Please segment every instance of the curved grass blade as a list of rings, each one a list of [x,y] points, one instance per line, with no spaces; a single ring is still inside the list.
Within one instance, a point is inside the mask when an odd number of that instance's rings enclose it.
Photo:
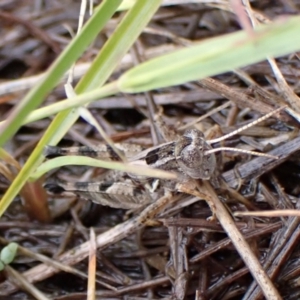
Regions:
[[[39,178],[44,174],[55,168],[57,168],[69,165],[78,165],[95,167],[111,169],[117,170],[129,173],[133,173],[139,175],[149,177],[168,179],[176,179],[176,174],[169,172],[157,169],[153,169],[149,167],[141,166],[136,165],[132,164],[117,162],[105,161],[84,156],[71,156],[67,158],[65,157],[58,157],[47,161],[39,166],[34,173],[30,178],[30,180],[35,180]]]

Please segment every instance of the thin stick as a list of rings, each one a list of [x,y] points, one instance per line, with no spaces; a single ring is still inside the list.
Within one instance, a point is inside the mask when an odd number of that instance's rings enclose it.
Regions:
[[[179,130],[184,130],[196,124],[205,119],[213,114],[214,114],[223,109],[226,108],[232,104],[232,103],[233,102],[229,101],[225,103],[224,104],[217,107],[211,110],[207,113],[203,115],[195,120],[180,127]]]
[[[216,214],[217,218],[224,229],[245,263],[249,269],[252,275],[256,280],[258,284],[261,288],[267,300],[268,299],[282,299],[274,285],[262,267],[259,261],[252,251],[249,245],[246,241],[244,237],[235,225],[233,220],[224,206],[218,197],[208,181],[202,181],[202,184],[199,183],[199,187],[204,194],[209,194],[211,198],[216,209]]]
[[[266,211],[262,211],[244,212],[240,212],[238,211],[233,213],[234,216],[245,216],[262,217],[266,217],[270,218],[274,217],[278,218],[279,217],[289,217],[291,216],[300,217],[300,211],[295,209],[286,209],[284,210],[280,210]]]

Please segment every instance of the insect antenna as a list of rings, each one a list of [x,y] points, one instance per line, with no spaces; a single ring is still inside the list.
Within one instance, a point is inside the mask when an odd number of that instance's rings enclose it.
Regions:
[[[206,141],[210,144],[216,143],[224,140],[241,132],[265,120],[285,108],[287,107],[285,106],[276,109],[262,117],[230,133],[218,138]],[[245,153],[251,155],[266,157],[276,159],[278,159],[278,157],[273,155],[242,149],[240,149],[228,147],[221,147],[213,149],[212,149],[205,151],[204,155],[208,155],[221,151],[232,151],[241,153]]]
[[[237,129],[230,133],[215,139],[210,140],[206,141],[210,144],[216,143],[224,140],[241,132],[263,121],[267,119],[273,115],[287,107],[288,106],[284,106],[274,110],[271,112],[248,124]]]
[[[206,150],[204,153],[204,155],[209,155],[213,153],[215,153],[221,151],[229,151],[243,153],[251,155],[266,157],[276,159],[278,159],[278,156],[270,155],[271,154],[262,153],[254,151],[243,149],[234,148],[230,147],[218,147],[220,148],[209,149],[211,150]]]

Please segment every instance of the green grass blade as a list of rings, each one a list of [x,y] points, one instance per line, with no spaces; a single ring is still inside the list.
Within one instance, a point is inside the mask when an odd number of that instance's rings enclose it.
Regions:
[[[225,72],[254,63],[261,61],[269,57],[276,57],[296,51],[300,49],[300,41],[299,37],[300,23],[300,16],[280,20],[275,23],[258,27],[251,36],[245,30],[210,39],[202,42],[197,45],[170,53],[141,64],[125,73],[118,82],[121,91],[132,93],[147,91],[164,87],[181,84],[189,81],[196,80]]]
[[[126,53],[156,11],[159,7],[161,0],[153,0],[149,1],[138,1],[126,15],[114,33],[107,42],[95,60],[92,66],[85,76],[81,80],[76,88],[76,93],[82,93],[101,86],[108,78],[116,67],[120,60]],[[46,144],[56,144],[78,118],[78,112],[71,110],[67,110],[58,114],[55,118],[20,172],[3,197],[0,203],[0,216],[2,215],[29,177],[41,162],[43,158],[41,154]],[[109,3],[113,4],[112,0],[108,0]]]
[[[45,97],[59,81],[62,77],[92,42],[113,14],[121,2],[121,0],[107,0],[102,3],[85,25],[79,35],[77,35],[55,61],[46,73],[42,80],[31,90],[28,93],[20,103],[14,109],[7,120],[5,126],[1,126],[0,145],[3,145],[20,127],[25,117],[41,103]]]
[[[111,83],[106,85],[102,87],[98,88],[86,93],[78,95],[69,99],[62,100],[58,102],[49,105],[36,110],[31,113],[24,119],[23,124],[27,124],[53,115],[63,111],[85,105],[93,101],[115,94],[119,92],[116,82]],[[0,124],[1,126],[1,121]]]
[[[76,93],[81,94],[92,90],[101,87],[113,72],[124,55],[125,55],[159,7],[161,0],[154,0],[152,1],[138,1],[127,13],[110,38],[103,47],[96,58],[88,71],[75,88]],[[75,110],[64,110],[55,118],[48,128],[44,136],[38,146],[43,147],[48,144],[53,145],[57,143],[64,135],[78,118],[80,114]],[[117,86],[115,86],[114,92],[118,93]],[[58,124],[62,122],[61,126]]]
[[[36,180],[49,171],[53,169],[68,165],[78,165],[95,167],[111,169],[117,170],[129,173],[133,173],[138,175],[157,178],[172,179],[176,179],[176,174],[161,170],[157,169],[153,169],[149,167],[136,165],[132,164],[127,164],[119,162],[104,161],[84,156],[71,156],[67,158],[65,157],[59,157],[49,160],[42,164],[37,168],[35,172],[30,178],[30,180]]]
[[[101,52],[93,63],[91,67],[76,87],[75,92],[81,93],[98,87],[105,83],[108,78],[116,68],[120,61],[127,52],[151,19],[154,14],[160,6],[161,0],[153,0],[151,1],[138,1],[127,13],[111,37],[101,50]]]

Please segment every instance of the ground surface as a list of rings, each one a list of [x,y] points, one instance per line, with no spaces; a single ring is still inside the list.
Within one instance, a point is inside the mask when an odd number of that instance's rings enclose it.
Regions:
[[[178,201],[157,214],[155,226],[138,226],[127,221],[141,213],[97,205],[73,195],[56,195],[48,199],[52,218],[46,223],[36,220],[36,215],[44,215],[17,198],[0,220],[1,242],[17,242],[26,249],[74,267],[70,272],[45,267],[42,258],[22,252],[11,265],[11,269],[17,270],[42,293],[51,299],[87,299],[88,251],[93,243],[89,228],[93,227],[97,236],[96,299],[263,299],[261,291],[223,228],[218,221],[208,221],[211,212],[206,202],[183,194],[176,194]],[[91,104],[90,111],[114,141],[138,144],[145,148],[153,146],[150,130],[148,102],[151,98],[164,109],[164,120],[173,128],[178,128],[195,120],[206,113],[211,114],[194,126],[211,138],[230,132],[272,110],[285,104],[284,96],[288,95],[284,85],[278,84],[269,63],[265,61],[236,71],[200,81],[143,94],[126,96],[120,95]],[[278,160],[235,153],[223,153],[216,172],[224,182],[215,191],[229,213],[252,211],[272,211],[276,209],[294,209],[298,207],[300,165],[297,150],[300,144],[298,133],[299,124],[286,112],[282,112],[228,140],[228,146],[264,152],[272,151]],[[35,79],[22,81],[16,80],[43,73],[70,40],[68,28],[76,30],[79,7],[78,1],[46,1],[47,5],[32,1],[1,1],[0,8],[1,39],[0,44],[0,115],[5,120],[9,111],[35,83]],[[149,25],[150,30],[144,33],[113,76],[114,78],[137,61],[164,53],[193,41],[229,33],[241,29],[237,16],[229,11],[229,3],[218,1],[206,5],[199,3],[162,7]],[[235,224],[247,240],[253,253],[270,276],[274,285],[284,299],[299,299],[299,222],[297,217],[241,217],[234,217]],[[50,117],[24,126],[5,147],[22,166],[29,156],[50,122]],[[299,14],[300,5],[298,1],[265,1],[253,1],[253,7],[259,14],[272,20],[279,16]],[[59,145],[64,146],[96,145],[101,139],[97,131],[80,119]],[[299,92],[299,64],[298,55],[277,59],[277,65],[296,99]],[[102,171],[85,167],[66,167],[53,174],[48,174],[46,178],[60,178],[71,182],[97,180]],[[1,299],[33,299],[37,297],[11,284],[14,273],[8,268],[1,276],[0,291]],[[97,40],[77,63],[84,71],[110,34],[120,15],[116,15]],[[65,97],[62,83],[44,101],[49,104]],[[4,194],[10,182],[1,170],[0,192]],[[79,72],[74,75],[76,81],[83,75]],[[12,174],[16,171],[10,165],[8,174]]]

